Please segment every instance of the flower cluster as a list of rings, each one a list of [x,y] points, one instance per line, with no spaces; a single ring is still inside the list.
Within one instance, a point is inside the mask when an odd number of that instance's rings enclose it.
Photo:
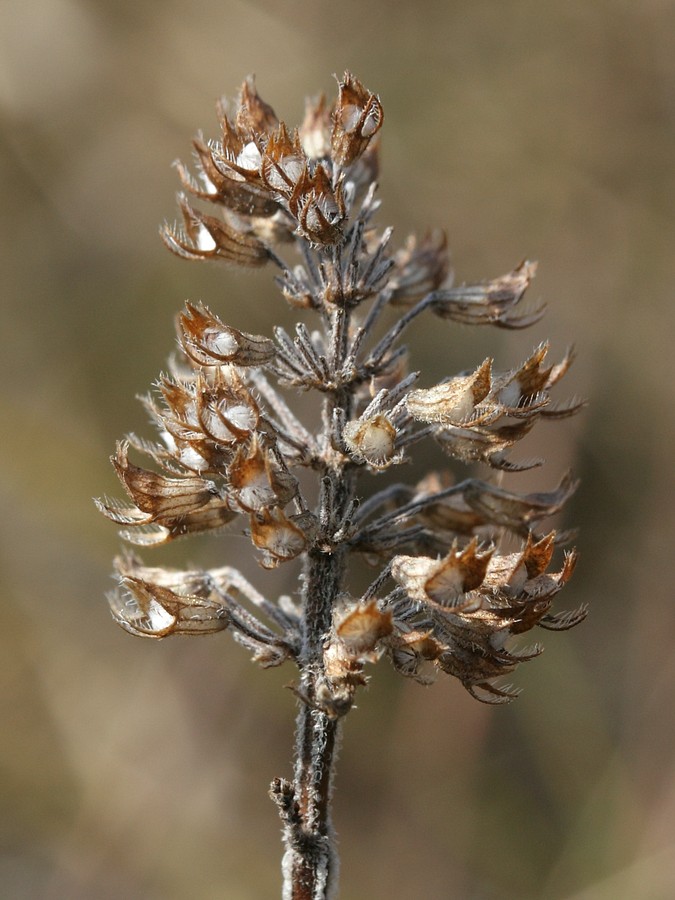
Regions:
[[[555,405],[550,394],[573,360],[571,351],[557,364],[547,363],[548,344],[540,344],[520,366],[501,372],[492,360],[428,388],[415,387],[420,373],[408,371],[408,351],[400,339],[421,314],[470,325],[523,328],[538,322],[543,310],[520,303],[536,271],[526,260],[505,276],[476,284],[452,285],[445,236],[440,232],[408,238],[399,249],[390,249],[392,233],[374,226],[378,139],[384,116],[379,98],[346,73],[332,108],[323,97],[308,103],[303,125],[291,132],[247,79],[234,106],[220,105],[220,139],[194,141],[196,175],[177,163],[182,186],[196,199],[213,205],[217,214],[208,215],[180,194],[183,227],[164,226],[161,233],[170,250],[187,259],[221,259],[240,266],[275,265],[282,295],[300,316],[314,315],[312,328],[300,320],[292,333],[277,326],[270,338],[235,329],[203,305],[188,303],[177,322],[180,357],[144,403],[160,437],[156,442],[130,435],[118,445],[113,464],[129,500],[102,500],[98,504],[131,544],[149,547],[191,534],[244,528],[264,568],[302,559],[301,602],[267,600],[232,567],[184,572],[147,567],[129,552],[115,562],[120,586],[110,597],[114,617],[127,631],[149,637],[230,630],[264,666],[294,659],[302,674],[297,696],[334,719],[348,711],[367,664],[385,655],[400,673],[424,681],[440,671],[454,676],[479,700],[504,703],[516,694],[497,680],[540,652],[539,644],[517,650],[511,641],[536,626],[557,631],[578,624],[586,610],[553,613],[552,603],[573,572],[576,555],[568,550],[555,569],[554,554],[571,536],[540,524],[558,513],[576,485],[567,475],[552,492],[524,493],[504,488],[495,478],[540,464],[540,460],[511,459],[511,451],[539,420],[561,418],[579,410],[580,400]],[[396,467],[424,440],[435,440],[453,462],[485,465],[489,477],[453,481],[448,473],[429,473],[420,484],[395,483],[364,497],[358,476]],[[292,390],[315,391],[321,400],[321,428],[316,434],[301,422],[285,399]],[[347,558],[357,552],[377,568],[371,586],[358,597],[349,592]],[[301,487],[300,468],[315,473],[316,495]],[[151,469],[131,461],[129,451],[149,457]]]
[[[267,240],[289,240],[296,236],[320,247],[342,243],[346,216],[344,170],[350,169],[349,191],[353,191],[367,183],[377,169],[376,150],[370,143],[382,125],[383,115],[380,100],[349,75],[344,76],[335,110],[328,111],[324,97],[308,104],[303,125],[290,134],[285,124],[279,121],[272,108],[261,100],[251,78],[243,84],[235,114],[229,117],[226,107],[220,106],[221,140],[207,142],[200,136],[193,142],[199,172],[196,180],[180,162],[177,167],[183,185],[192,195],[220,206],[225,214],[218,219],[195,210],[183,196],[179,199],[185,225],[182,233],[166,226],[162,233],[171,250],[190,259],[217,257],[245,266],[258,266],[268,260]]]

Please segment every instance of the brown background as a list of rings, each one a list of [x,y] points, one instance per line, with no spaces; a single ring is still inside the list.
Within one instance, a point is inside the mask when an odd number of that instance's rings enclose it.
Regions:
[[[200,128],[215,135],[214,101],[255,71],[260,92],[290,123],[300,120],[305,94],[336,90],[332,75],[349,68],[381,96],[385,109],[381,222],[395,224],[397,240],[429,225],[447,228],[458,281],[500,275],[526,256],[541,260],[532,294],[546,299],[550,313],[533,331],[513,335],[428,322],[410,333],[426,383],[494,355],[503,369],[549,336],[557,359],[572,341],[580,354],[566,388],[590,398],[590,409],[572,422],[541,427],[527,451],[547,455],[547,467],[511,485],[550,487],[570,464],[584,480],[564,522],[580,526],[581,564],[566,601],[592,603],[589,622],[569,635],[545,635],[546,655],[516,674],[524,695],[508,709],[485,709],[447,679],[427,690],[395,677],[383,662],[346,725],[336,802],[345,898],[664,900],[675,895],[675,752],[672,558],[674,537],[672,472],[675,96],[675,4],[669,0],[389,2],[307,2],[10,0],[0,7],[2,363],[1,427],[0,892],[5,897],[83,900],[255,900],[278,895],[279,823],[265,792],[271,777],[289,772],[293,708],[289,670],[260,672],[227,636],[156,643],[134,640],[112,625],[103,597],[118,539],[89,498],[118,489],[107,459],[116,439],[132,428],[151,436],[134,395],[146,391],[173,347],[173,316],[185,298],[204,300],[230,323],[258,333],[289,317],[266,272],[251,274],[179,262],[160,246],[156,226],[174,215],[175,157],[189,158],[189,138]],[[252,564],[244,537],[169,547],[155,561],[239,562],[262,589],[273,581]],[[293,590],[291,570],[281,573],[272,590]]]

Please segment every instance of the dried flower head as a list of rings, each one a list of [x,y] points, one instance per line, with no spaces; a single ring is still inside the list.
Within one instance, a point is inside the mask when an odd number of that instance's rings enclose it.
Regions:
[[[572,549],[553,557],[570,536],[541,525],[560,510],[577,485],[568,475],[551,492],[523,493],[502,484],[503,473],[517,473],[542,461],[512,458],[513,447],[540,421],[575,414],[582,402],[553,403],[552,393],[574,359],[571,350],[556,364],[547,362],[548,344],[540,344],[521,365],[503,371],[493,359],[427,387],[417,387],[419,372],[410,373],[402,334],[423,313],[446,322],[522,329],[540,320],[542,307],[520,308],[537,266],[526,260],[505,276],[475,284],[452,285],[444,233],[408,237],[399,249],[391,248],[392,231],[375,226],[379,133],[384,119],[381,100],[347,72],[331,109],[323,96],[308,103],[301,128],[288,129],[247,78],[234,105],[220,104],[220,137],[193,140],[195,175],[179,162],[181,226],[165,225],[160,233],[171,251],[189,260],[218,259],[244,267],[274,265],[282,296],[303,318],[291,333],[278,326],[266,337],[227,325],[203,304],[188,303],[176,323],[181,356],[144,404],[160,436],[153,442],[130,435],[119,444],[112,461],[128,499],[98,504],[131,544],[153,546],[196,532],[244,531],[263,568],[302,560],[301,603],[265,598],[232,567],[184,572],[147,567],[133,554],[116,560],[118,587],[109,597],[115,621],[131,633],[154,638],[228,630],[264,667],[293,660],[299,672],[295,690],[300,700],[295,781],[275,780],[272,791],[284,821],[287,849],[284,896],[322,898],[336,882],[328,800],[337,722],[348,712],[368,666],[384,655],[402,675],[426,682],[439,673],[454,675],[476,699],[500,704],[517,693],[500,679],[541,652],[538,643],[519,649],[514,642],[531,629],[563,630],[579,623],[586,611],[552,612],[553,602],[572,574],[577,556]],[[400,481],[366,495],[360,476],[399,466],[426,439],[434,440],[452,461],[486,467],[456,482],[446,473],[431,472],[416,486]],[[301,421],[286,398],[295,391],[314,391],[321,403],[321,429],[316,433]],[[348,560],[359,553],[376,569],[367,591],[351,593]],[[298,475],[302,468],[315,475],[316,493]],[[212,206],[212,215],[195,206],[194,201]],[[132,460],[149,457],[150,469]]]

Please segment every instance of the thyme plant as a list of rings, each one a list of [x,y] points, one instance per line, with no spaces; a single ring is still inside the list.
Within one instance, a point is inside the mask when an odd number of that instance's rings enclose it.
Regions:
[[[293,775],[275,779],[270,789],[284,825],[283,898],[318,900],[336,895],[338,864],[330,812],[335,756],[342,721],[366,679],[365,666],[385,656],[400,674],[427,683],[439,672],[454,676],[479,701],[504,704],[518,693],[500,679],[542,651],[538,644],[516,650],[512,639],[536,627],[562,631],[580,622],[586,610],[552,613],[552,601],[573,572],[576,555],[567,550],[557,570],[549,571],[556,548],[570,536],[542,529],[541,522],[559,511],[576,486],[568,475],[551,492],[522,494],[502,486],[502,476],[540,464],[511,458],[512,447],[541,419],[561,418],[578,411],[580,401],[554,405],[549,394],[571,364],[572,353],[550,366],[543,343],[518,367],[497,371],[491,359],[429,387],[415,387],[419,372],[409,372],[404,332],[422,314],[450,323],[520,329],[538,322],[543,309],[520,307],[536,265],[526,261],[503,277],[477,284],[451,285],[444,234],[433,232],[391,250],[392,230],[375,226],[378,143],[384,113],[379,99],[347,72],[332,108],[323,97],[308,102],[302,126],[291,132],[260,97],[251,78],[244,82],[236,104],[219,106],[221,134],[217,140],[194,139],[196,177],[180,163],[182,227],[163,226],[161,235],[171,251],[188,260],[213,259],[244,267],[273,266],[280,292],[300,318],[292,334],[277,326],[268,338],[227,325],[204,305],[187,303],[177,323],[180,357],[143,402],[160,435],[156,442],[128,435],[111,459],[129,500],[99,500],[100,510],[119,525],[128,543],[146,548],[198,533],[244,528],[264,569],[301,560],[298,599],[265,597],[230,564],[226,537],[223,544],[225,566],[205,571],[148,567],[131,551],[114,561],[118,585],[109,598],[114,619],[131,634],[154,638],[228,631],[264,667],[293,663],[298,707]],[[429,472],[418,484],[393,481],[369,494],[362,478],[403,464],[426,441],[435,441],[453,462],[482,465],[487,475],[455,481],[448,473]],[[291,400],[299,390],[320,398],[321,426],[315,434],[293,411]],[[373,566],[373,581],[363,593],[350,588],[349,559],[359,553]],[[315,491],[300,487],[297,474],[303,468],[312,473]],[[214,216],[193,205],[188,195],[216,208]],[[151,469],[133,462],[129,451],[151,459]]]

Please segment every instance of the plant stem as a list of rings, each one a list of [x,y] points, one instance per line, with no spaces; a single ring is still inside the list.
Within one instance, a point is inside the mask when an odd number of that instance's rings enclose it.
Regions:
[[[323,525],[321,538],[307,555],[303,587],[303,643],[298,661],[300,673],[298,693],[301,703],[296,723],[294,783],[285,785],[285,801],[273,792],[285,824],[284,833],[286,848],[283,867],[284,883],[283,900],[325,900],[336,895],[338,878],[338,859],[331,817],[331,797],[340,725],[338,714],[332,714],[326,696],[327,686],[324,664],[324,646],[331,629],[334,608],[343,586],[346,558],[346,544],[331,540],[344,523],[344,518],[353,501],[355,486],[353,474],[333,457],[333,465],[327,466],[319,506],[319,520]],[[329,395],[324,402],[324,426],[326,439],[332,426],[332,410],[338,405],[347,410],[351,405],[351,396],[343,394],[339,397]],[[334,362],[341,365],[340,352]],[[328,438],[324,446],[328,456]]]
[[[320,708],[324,679],[323,648],[331,623],[333,606],[341,587],[344,571],[344,550],[333,553],[314,550],[309,555],[304,588],[304,640],[300,666],[301,676],[298,691],[301,703],[296,723],[296,754],[293,784],[277,779],[272,786],[272,796],[278,804],[284,825],[284,840],[286,847],[283,865],[283,900],[324,900],[336,894],[338,871],[338,863],[330,807],[336,750],[339,736],[339,720]]]
[[[298,827],[291,851],[290,871],[284,872],[285,880],[291,883],[284,886],[284,898],[288,896],[292,900],[322,900],[335,895],[338,873],[338,861],[330,811],[334,761],[339,725],[338,719],[330,719],[326,713],[311,708],[303,703],[297,719],[297,755],[293,789],[297,805]]]

